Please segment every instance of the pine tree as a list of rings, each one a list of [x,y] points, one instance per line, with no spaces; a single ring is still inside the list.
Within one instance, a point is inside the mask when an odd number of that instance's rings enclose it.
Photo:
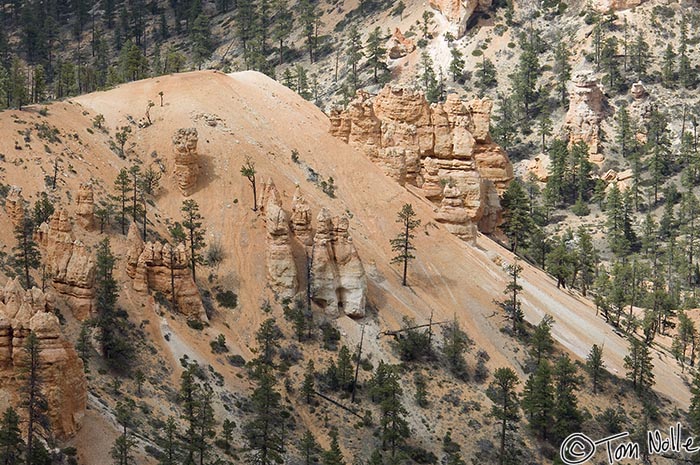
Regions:
[[[519,266],[516,255],[516,259],[513,264],[509,264],[506,268],[511,279],[504,290],[504,294],[509,295],[510,299],[507,303],[507,307],[512,323],[512,329],[513,335],[517,335],[523,331],[524,317],[518,297],[518,293],[523,290],[522,286],[519,284],[518,279],[524,268],[520,265]]]
[[[691,429],[696,435],[700,428],[700,371],[696,371],[691,388],[691,395],[692,393],[691,402],[688,411],[688,418]]]
[[[460,327],[456,314],[452,321],[443,327],[443,338],[442,353],[446,360],[449,368],[453,375],[460,379],[466,380],[468,377],[466,359],[465,361],[464,354],[468,349],[472,342],[464,331]]]
[[[349,350],[347,346],[343,345],[339,352],[336,367],[337,378],[340,389],[347,391],[351,391],[354,377],[353,374],[353,364]]]
[[[366,55],[368,65],[373,69],[373,79],[375,83],[380,83],[378,72],[380,69],[384,75],[388,69],[385,62],[387,53],[386,49],[383,45],[385,41],[382,35],[380,27],[376,27],[368,36],[366,45],[367,51]]]
[[[344,458],[338,442],[338,432],[336,428],[333,428],[329,434],[330,438],[331,438],[329,450],[324,452],[322,458],[322,465],[345,465]]]
[[[407,270],[409,261],[415,259],[412,251],[416,250],[413,244],[414,235],[413,231],[421,224],[421,220],[416,218],[416,214],[411,204],[406,203],[399,212],[396,222],[402,224],[403,231],[394,239],[390,240],[392,251],[398,253],[391,260],[391,264],[399,263],[403,264],[402,286],[407,286]]]
[[[630,346],[629,353],[624,359],[624,366],[626,370],[626,378],[632,382],[633,387],[637,393],[642,394],[646,392],[650,389],[654,382],[653,366],[650,353],[649,348],[635,337],[631,335],[629,339]]]
[[[498,83],[497,78],[497,72],[495,66],[491,60],[482,55],[482,60],[476,64],[476,70],[474,75],[476,79],[476,85],[480,90],[483,95],[487,90],[497,86]]]
[[[294,16],[289,9],[288,0],[275,0],[274,7],[275,10],[272,34],[272,39],[278,43],[279,64],[283,64],[284,52],[284,46],[285,42],[293,31],[294,27]]]
[[[538,435],[542,439],[547,439],[553,423],[553,413],[555,401],[552,380],[552,370],[548,361],[543,360],[537,367],[527,380],[523,394],[522,404],[523,410],[527,413],[530,426]]]
[[[553,349],[553,339],[551,335],[551,330],[554,320],[550,315],[546,315],[534,329],[530,342],[530,355],[537,365],[539,366],[545,358]]]
[[[114,461],[114,465],[131,465],[135,463],[132,451],[136,444],[129,430],[132,422],[132,414],[131,410],[132,406],[119,402],[116,407],[116,417],[117,421],[121,426],[121,434],[117,437],[111,450],[111,456]]]
[[[13,249],[12,263],[17,274],[23,277],[26,289],[31,289],[33,282],[30,272],[30,270],[38,268],[41,263],[41,255],[37,244],[34,239],[34,224],[29,216],[25,215],[15,230],[14,234],[17,244]]]
[[[191,49],[194,63],[200,71],[203,63],[211,56],[214,46],[212,42],[211,29],[208,16],[201,12],[194,21],[190,31]]]
[[[499,465],[504,465],[506,462],[506,450],[509,431],[513,431],[517,429],[517,423],[520,419],[519,410],[518,396],[515,390],[519,382],[517,375],[512,368],[497,368],[494,373],[494,379],[488,388],[487,395],[493,403],[491,410],[491,414],[496,420],[500,422],[500,432],[499,436],[500,442]]]
[[[424,50],[421,55],[421,59],[420,63],[421,69],[420,79],[422,83],[426,98],[431,103],[436,103],[439,99],[439,84],[433,66],[433,62],[429,54]]]
[[[48,197],[47,192],[41,192],[39,199],[35,202],[33,212],[33,225],[40,225],[45,222],[47,222],[53,214],[55,210],[53,204]]]
[[[76,349],[84,365],[84,369],[86,373],[89,372],[89,363],[91,356],[92,350],[92,346],[90,330],[91,326],[87,322],[83,322],[81,326],[81,330],[79,334],[78,339],[76,343]]]
[[[202,228],[202,222],[203,218],[199,212],[199,206],[196,201],[189,199],[183,202],[181,209],[184,218],[182,224],[186,232],[189,252],[190,265],[193,279],[196,283],[196,265],[203,261],[200,251],[205,245],[204,232]]]
[[[316,373],[314,364],[313,360],[309,360],[306,369],[301,390],[302,395],[306,403],[310,405],[312,403],[312,399],[315,393],[315,383]]]
[[[0,462],[4,465],[18,465],[23,462],[22,457],[24,450],[24,443],[20,428],[20,417],[11,405],[4,412],[0,421]]]
[[[571,53],[569,49],[569,45],[562,40],[559,41],[555,51],[555,61],[554,70],[556,77],[556,89],[559,95],[561,106],[566,105],[568,99],[567,90],[567,85],[571,78],[571,66],[569,62],[571,57]]]
[[[509,185],[502,198],[501,204],[504,210],[504,223],[502,227],[504,233],[509,239],[512,252],[517,253],[520,247],[527,247],[529,236],[534,226],[529,199],[520,181],[514,179]]]
[[[109,238],[105,238],[97,245],[96,260],[95,287],[96,293],[96,306],[98,313],[96,320],[96,325],[99,329],[103,355],[110,367],[119,370],[124,370],[128,368],[132,350],[129,337],[125,333],[126,322],[116,307],[118,296],[118,285],[113,276],[113,271],[116,260],[111,250]]]
[[[591,377],[592,383],[593,395],[597,394],[603,377],[605,373],[605,365],[603,359],[603,349],[594,343],[586,359],[586,368]]]
[[[321,448],[314,437],[311,431],[307,430],[302,437],[302,438],[297,447],[302,456],[303,465],[315,465],[318,461],[319,453],[321,452]]]
[[[537,101],[537,92],[536,87],[537,81],[540,75],[540,67],[538,57],[539,52],[533,39],[535,32],[531,27],[528,32],[529,38],[525,34],[521,37],[520,44],[522,51],[519,57],[519,61],[515,72],[511,77],[512,84],[517,101],[522,107],[522,113],[526,120],[530,115],[531,105]]]
[[[398,371],[396,367],[388,367],[384,383],[381,387],[383,399],[380,403],[381,415],[380,423],[382,444],[385,449],[389,448],[392,459],[397,459],[406,439],[411,434],[405,417],[408,413],[401,401],[403,391],[400,384],[400,380]]]
[[[255,164],[251,157],[247,156],[244,163],[241,167],[240,171],[241,175],[247,179],[251,185],[253,195],[254,199],[254,206],[253,211],[257,211],[258,207],[257,206],[256,178],[256,173]]]
[[[41,363],[40,356],[41,348],[36,334],[32,330],[26,338],[23,349],[24,362],[20,374],[21,380],[20,395],[22,409],[26,411],[25,415],[27,427],[26,432],[26,450],[27,464],[31,465],[36,454],[43,447],[39,441],[40,437],[47,437],[50,432],[50,428],[48,416],[48,404],[44,389],[44,381],[41,375]]]
[[[579,431],[583,420],[582,415],[578,407],[578,401],[576,394],[580,386],[581,380],[577,373],[576,367],[567,354],[559,358],[554,368],[554,383],[555,401],[553,411],[553,438],[556,443],[559,443],[572,433]]]
[[[674,50],[673,45],[670,43],[668,43],[663,56],[662,69],[662,80],[666,88],[672,86],[676,79],[675,76],[675,68],[676,70],[675,62],[676,54]]]
[[[178,440],[178,429],[174,417],[169,417],[165,424],[164,431],[164,435],[159,444],[161,446],[162,452],[161,458],[158,465],[179,465],[181,459],[180,454]]]
[[[688,32],[687,19],[685,15],[682,14],[680,28],[680,40],[678,56],[679,56],[678,67],[678,75],[680,82],[684,87],[689,88],[695,84],[696,78],[692,70],[691,62],[688,53]]]
[[[451,48],[451,56],[452,58],[450,64],[450,72],[452,76],[454,82],[459,82],[463,76],[465,61],[463,57],[463,53],[456,47]]]
[[[251,398],[254,418],[245,424],[243,433],[251,452],[250,457],[251,463],[262,465],[271,465],[282,462],[284,451],[284,439],[283,432],[284,426],[279,417],[281,407],[280,402],[281,396],[275,389],[276,380],[270,368],[259,371],[255,378],[256,386]]]
[[[566,238],[564,237],[556,237],[554,240],[554,244],[546,257],[546,269],[557,281],[557,288],[566,288],[567,283],[572,276],[573,270],[573,258],[568,248]]]
[[[356,25],[352,25],[349,30],[347,36],[346,56],[348,65],[351,70],[351,74],[352,84],[354,89],[358,89],[358,78],[357,67],[361,59],[364,55],[362,51],[362,46],[361,37]]]
[[[12,64],[9,73],[9,94],[11,97],[11,105],[15,108],[21,111],[23,106],[28,102],[28,91],[26,73],[22,64],[19,58],[15,57],[12,61]]]

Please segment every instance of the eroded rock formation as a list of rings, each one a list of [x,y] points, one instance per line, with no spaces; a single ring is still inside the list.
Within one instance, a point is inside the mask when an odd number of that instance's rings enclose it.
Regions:
[[[454,93],[442,104],[429,105],[423,94],[399,87],[386,86],[374,99],[365,92],[359,92],[346,111],[331,111],[331,134],[360,149],[388,175],[401,184],[409,183],[420,187],[427,198],[434,202],[439,209],[437,220],[448,225],[450,230],[467,241],[475,237],[475,224],[485,233],[491,233],[500,222],[500,203],[498,198],[513,177],[512,167],[505,152],[490,137],[489,126],[492,103],[487,99],[462,102]]]
[[[492,0],[430,0],[430,6],[441,12],[450,23],[451,27],[451,31],[458,39],[466,33],[469,22],[474,16],[477,11],[486,11],[492,6]]]
[[[308,203],[301,192],[300,188],[297,184],[292,202],[291,224],[291,228],[294,234],[301,243],[306,246],[312,245],[313,239],[311,210]]]
[[[354,318],[359,318],[365,315],[367,284],[364,268],[349,234],[349,219],[345,216],[333,218],[324,207],[317,217],[317,225],[311,252],[311,299],[329,315],[338,317],[341,313]]]
[[[45,260],[48,275],[52,277],[52,285],[58,294],[62,295],[67,301],[74,316],[82,321],[91,317],[93,312],[93,302],[95,295],[94,283],[96,265],[94,255],[81,241],[75,239],[72,229],[72,225],[68,214],[63,208],[53,214],[48,223],[43,223],[39,228],[37,234],[38,242],[45,247]]]
[[[132,280],[134,290],[145,295],[150,291],[162,293],[168,300],[172,302],[172,290],[174,286],[176,311],[185,315],[189,318],[207,321],[207,317],[198,288],[191,275],[189,256],[183,243],[174,248],[169,245],[158,242],[143,242],[137,226],[132,223],[128,233],[127,240],[130,245],[127,255],[127,274]]]
[[[415,50],[415,44],[411,40],[406,38],[399,28],[396,28],[393,34],[387,43],[386,47],[390,59],[399,59],[409,54]]]
[[[198,135],[196,128],[180,128],[175,134],[172,139],[175,151],[174,174],[177,180],[178,185],[183,195],[188,196],[192,193],[196,185],[199,170],[197,149]]]
[[[15,228],[20,226],[24,219],[25,209],[24,207],[25,201],[22,195],[22,188],[12,185],[5,200],[5,210],[12,223]]]
[[[296,294],[298,285],[297,271],[292,250],[289,221],[286,213],[283,209],[280,197],[273,183],[269,182],[266,189],[266,204],[264,209],[267,235],[267,242],[266,257],[268,282],[281,297],[291,298]]]
[[[19,390],[22,382],[19,374],[26,365],[25,353],[23,349],[27,337],[32,331],[38,337],[40,349],[40,374],[43,380],[43,390],[48,403],[48,415],[53,433],[59,438],[64,439],[70,437],[79,429],[86,408],[87,388],[83,365],[72,344],[63,338],[58,319],[51,311],[51,297],[37,288],[25,291],[16,279],[8,282],[0,294],[0,410],[4,410],[10,405],[18,406]],[[10,401],[8,405],[2,405],[4,401]]]
[[[589,145],[589,159],[596,163],[600,163],[604,160],[600,150],[600,124],[604,116],[604,97],[596,79],[591,73],[583,72],[575,76],[570,94],[570,102],[563,129],[568,132],[570,145],[582,141]]]
[[[94,195],[93,184],[91,183],[81,183],[76,199],[77,205],[77,221],[80,226],[87,230],[92,230],[94,226]]]

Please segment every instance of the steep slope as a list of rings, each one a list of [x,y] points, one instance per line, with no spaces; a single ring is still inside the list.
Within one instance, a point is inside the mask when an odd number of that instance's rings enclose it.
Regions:
[[[260,218],[250,208],[251,189],[237,171],[247,155],[254,158],[260,179],[272,178],[280,191],[286,209],[290,207],[294,185],[299,184],[315,215],[323,205],[336,214],[351,212],[351,233],[370,276],[369,302],[377,309],[380,329],[396,328],[405,314],[423,322],[433,310],[436,319],[448,319],[455,313],[480,346],[493,355],[493,366],[509,362],[509,355],[500,350],[511,342],[499,332],[499,318],[488,318],[494,313],[493,299],[499,298],[505,285],[505,271],[490,259],[497,253],[510,263],[512,256],[483,235],[473,248],[462,243],[431,220],[433,206],[384,176],[377,167],[353,149],[339,143],[327,133],[329,122],[323,113],[284,87],[258,73],[248,72],[225,75],[215,72],[202,72],[142,81],[107,92],[88,95],[75,100],[91,111],[104,114],[110,128],[123,124],[136,107],[164,91],[166,106],[152,109],[153,126],[135,133],[136,150],[146,155],[155,151],[166,159],[171,155],[169,136],[179,127],[197,126],[205,169],[197,188],[191,197],[200,203],[207,225],[207,238],[219,238],[227,255],[220,268],[238,281],[243,311],[236,314],[236,337],[250,335],[260,321],[259,300],[264,288],[263,236]],[[583,357],[593,343],[605,345],[609,368],[623,373],[622,360],[627,350],[626,341],[612,331],[596,314],[591,302],[556,288],[553,281],[537,270],[526,266],[524,308],[530,321],[536,322],[546,313],[555,317],[554,335],[579,357]],[[392,255],[388,240],[396,235],[395,214],[405,202],[413,203],[423,223],[416,241],[418,258],[409,275],[410,289],[400,286],[397,269],[388,264]],[[660,392],[686,405],[689,393],[675,373],[678,369],[658,356],[657,371]],[[292,150],[298,150],[301,161],[325,178],[333,177],[337,186],[336,199],[329,199],[291,159]],[[166,215],[176,219],[182,198],[169,179],[165,184],[165,193],[158,198],[158,208]],[[212,128],[199,115],[205,112],[222,120]],[[341,323],[352,339],[359,326],[349,321]]]
[[[120,283],[120,302],[155,347],[154,358],[147,360],[160,380],[176,387],[181,369],[178,361],[183,355],[211,366],[221,374],[225,388],[239,396],[249,396],[250,384],[242,378],[243,370],[212,354],[208,343],[222,333],[233,353],[251,359],[255,331],[268,315],[259,309],[263,303],[274,298],[266,280],[266,226],[261,213],[252,210],[252,190],[239,171],[247,156],[255,163],[259,182],[272,178],[278,189],[283,209],[290,212],[296,185],[309,203],[312,219],[325,207],[334,215],[348,214],[350,235],[367,272],[369,313],[363,320],[340,316],[336,321],[349,348],[359,343],[361,324],[366,324],[365,353],[374,361],[397,361],[382,331],[398,329],[405,315],[420,323],[458,318],[464,330],[490,355],[489,367],[514,366],[523,378],[521,346],[501,331],[506,319],[493,301],[502,299],[507,277],[503,264],[512,262],[513,256],[490,239],[479,234],[475,246],[468,245],[434,221],[434,207],[415,187],[401,187],[358,151],[329,135],[330,120],[318,109],[278,83],[258,73],[246,72],[229,75],[208,71],[153,78],[49,106],[47,117],[33,110],[0,113],[0,151],[4,156],[2,183],[22,186],[26,199],[36,200],[43,176],[52,172],[53,154],[62,151],[60,188],[52,194],[73,214],[77,206],[71,201],[81,182],[93,178],[97,202],[106,198],[119,168],[136,158],[163,168],[162,186],[149,210],[150,236],[167,236],[166,223],[182,219],[180,208],[184,197],[174,176],[175,154],[172,138],[178,129],[195,127],[198,135],[199,176],[188,198],[199,203],[208,242],[220,242],[225,258],[216,268],[200,267],[198,282],[212,281],[236,291],[240,302],[234,311],[215,311],[203,332],[192,331],[183,320],[164,313],[153,297],[136,292],[126,274],[128,243],[115,227],[108,231],[119,259],[116,276]],[[621,375],[628,343],[609,328],[588,301],[573,293],[557,289],[553,279],[526,264],[523,274],[523,308],[530,323],[549,313],[557,320],[552,331],[560,344],[582,359],[594,343],[605,346],[606,367]],[[107,463],[115,426],[104,398],[90,397],[86,425],[74,442],[89,451],[88,463]],[[412,203],[422,223],[416,236],[417,259],[409,266],[409,287],[402,287],[398,268],[390,263],[392,255],[389,240],[397,235],[396,214],[404,203]],[[656,389],[685,409],[690,396],[673,359],[655,353]],[[23,146],[20,133],[37,120],[57,127],[61,143],[47,143],[51,153],[35,142],[19,150],[12,144]],[[110,148],[110,136],[91,126],[93,117],[103,114],[109,135],[124,126],[131,127],[124,161]],[[439,441],[454,418],[444,420],[433,430],[419,423],[417,414],[412,425],[423,445],[437,449]],[[10,218],[4,212],[0,217],[5,252],[12,247]],[[157,418],[174,414],[172,405],[152,400],[147,402]],[[149,100],[158,102],[162,91],[165,105],[150,108],[151,126],[140,127],[134,122],[143,118]],[[111,391],[109,377],[96,377],[91,388],[103,394]],[[102,236],[76,227],[76,235],[90,246]],[[336,187],[334,199],[322,191],[318,181],[332,178]],[[454,439],[464,445],[473,440],[466,429],[455,429]],[[61,307],[73,332],[76,324],[66,306]],[[310,415],[302,417],[308,428],[320,428]],[[345,450],[362,448],[350,438]],[[110,431],[95,439],[95,430]],[[154,380],[145,392],[156,392]],[[144,438],[142,446],[153,444]]]

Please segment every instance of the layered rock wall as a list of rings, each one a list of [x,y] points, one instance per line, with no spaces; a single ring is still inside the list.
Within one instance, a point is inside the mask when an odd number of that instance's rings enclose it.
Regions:
[[[37,288],[25,291],[17,279],[7,283],[5,287],[0,293],[0,410],[4,411],[10,404],[17,407],[22,383],[21,373],[26,365],[26,355],[23,349],[26,339],[30,332],[34,332],[39,341],[40,353],[40,375],[43,381],[43,391],[48,403],[48,415],[53,433],[60,439],[65,439],[73,435],[80,427],[86,409],[87,393],[87,386],[82,363],[71,343],[63,338],[58,319],[51,311],[51,297]],[[2,405],[4,399],[9,401],[9,405]]]
[[[266,205],[264,210],[266,222],[267,242],[266,256],[268,281],[272,288],[284,298],[291,298],[296,294],[298,286],[297,271],[292,250],[290,228],[287,213],[283,210],[281,200],[274,184],[269,182],[266,191]]]
[[[375,98],[361,90],[345,111],[333,111],[330,116],[332,134],[361,150],[389,176],[401,184],[409,183],[421,188],[425,196],[435,204],[438,211],[436,220],[447,225],[448,229],[465,241],[475,238],[477,224],[481,232],[492,233],[500,222],[500,204],[498,197],[506,188],[513,176],[512,166],[506,154],[490,137],[489,128],[492,103],[487,99],[462,102],[456,95],[450,95],[444,104],[429,105],[423,94],[400,87],[386,86]]]
[[[158,242],[143,242],[137,226],[132,223],[128,233],[127,240],[130,245],[127,255],[127,274],[132,280],[134,290],[145,295],[150,291],[161,293],[171,302],[173,286],[175,294],[176,311],[185,315],[189,318],[207,321],[207,317],[198,288],[191,275],[189,256],[183,243],[174,248],[169,245]]]

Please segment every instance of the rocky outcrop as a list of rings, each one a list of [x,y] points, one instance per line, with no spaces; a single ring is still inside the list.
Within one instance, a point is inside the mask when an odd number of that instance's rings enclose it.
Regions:
[[[596,0],[594,4],[597,10],[601,12],[618,11],[633,8],[642,4],[645,0]]]
[[[37,288],[25,291],[17,279],[7,283],[5,287],[0,293],[0,410],[4,411],[9,405],[19,406],[19,393],[22,383],[20,374],[27,365],[25,353],[23,349],[27,337],[32,331],[38,337],[40,350],[40,375],[43,381],[43,392],[48,402],[48,415],[53,433],[60,439],[65,439],[73,435],[80,427],[86,407],[87,393],[87,385],[83,369],[83,363],[78,356],[72,344],[63,338],[58,319],[51,311],[51,297]],[[5,400],[8,404],[2,405]]]
[[[564,129],[569,133],[569,143],[573,144],[582,141],[588,145],[590,160],[600,164],[603,160],[600,144],[600,124],[604,116],[604,97],[596,79],[591,73],[583,72],[575,76],[570,94],[570,102],[568,111],[565,118]]]
[[[95,224],[94,217],[94,195],[93,184],[91,183],[81,183],[76,199],[77,205],[77,221],[80,226],[88,231],[93,229]]]
[[[180,128],[175,134],[172,139],[175,151],[174,174],[176,178],[178,186],[184,196],[189,196],[193,191],[196,186],[198,173],[199,172],[197,146],[198,140],[198,134],[196,128]]]
[[[75,239],[70,219],[65,209],[60,209],[53,214],[48,223],[41,224],[37,233],[38,242],[45,247],[45,260],[48,275],[51,276],[51,284],[58,294],[64,297],[69,305],[74,316],[82,322],[93,315],[93,302],[95,295],[94,285],[96,265],[94,255],[81,241]]]
[[[338,316],[343,313],[348,316],[355,318],[362,318],[365,314],[367,284],[364,268],[349,234],[349,219],[345,216],[333,218],[324,207],[317,217],[317,225],[311,252],[311,298],[318,305],[330,316]]]
[[[542,153],[536,156],[535,156],[533,160],[526,161],[526,167],[527,173],[534,175],[535,179],[541,182],[546,182],[549,178],[549,173],[550,159],[547,154]]]
[[[274,291],[284,298],[291,298],[296,294],[298,285],[297,271],[292,250],[289,222],[286,212],[282,209],[282,203],[273,182],[267,184],[265,214],[267,245],[266,252],[267,272],[268,282]]]
[[[390,59],[399,59],[411,53],[415,50],[416,47],[412,40],[406,38],[400,30],[399,28],[396,28],[393,34],[388,41],[386,45],[386,49],[388,52]]]
[[[301,192],[299,185],[297,185],[295,191],[292,202],[291,224],[291,228],[295,236],[303,245],[308,246],[312,245],[313,239],[312,225],[311,224],[312,220],[311,211],[308,203]]]
[[[640,144],[647,144],[646,124],[651,118],[654,107],[653,99],[649,95],[646,88],[640,81],[631,85],[630,94],[632,98],[632,102],[629,106],[629,114],[636,124],[637,132],[635,135],[637,140]]]
[[[12,223],[13,227],[17,228],[21,225],[24,219],[25,211],[25,201],[22,195],[22,188],[12,185],[5,199],[5,210]]]
[[[127,253],[126,268],[128,276],[132,279],[133,289],[137,292],[144,294],[151,292],[160,293],[171,303],[174,287],[176,311],[191,319],[198,319],[204,321],[208,320],[202,301],[201,296],[191,274],[189,256],[183,243],[173,248],[168,243],[162,244],[158,242],[143,242],[137,226],[132,223],[129,230],[127,238],[129,249]]]
[[[462,37],[466,32],[470,21],[475,15],[475,13],[482,11],[483,12],[487,11],[492,6],[492,0],[430,0],[430,6],[438,10],[449,22],[451,26],[450,31],[458,38]]]
[[[462,101],[452,93],[444,104],[429,105],[423,94],[400,87],[386,87],[374,98],[365,92],[359,92],[346,111],[332,111],[330,117],[332,134],[361,150],[389,176],[401,184],[409,183],[421,188],[426,198],[434,202],[439,213],[437,219],[449,226],[450,230],[466,241],[475,238],[475,224],[485,233],[493,232],[500,222],[500,203],[497,196],[504,191],[513,176],[512,166],[505,152],[490,138],[489,127],[492,104],[489,99]]]

